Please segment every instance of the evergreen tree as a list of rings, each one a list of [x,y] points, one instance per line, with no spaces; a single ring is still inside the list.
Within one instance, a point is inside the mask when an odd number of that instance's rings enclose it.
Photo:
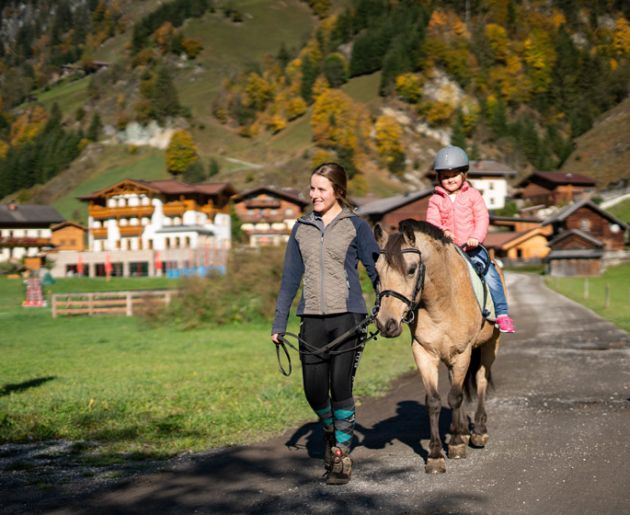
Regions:
[[[339,53],[334,53],[329,55],[324,59],[323,66],[323,72],[330,86],[334,88],[337,88],[347,82],[348,76],[347,63],[343,55]]]
[[[158,71],[151,93],[151,113],[158,121],[163,122],[166,118],[176,116],[182,113],[182,108],[179,102],[178,94],[169,72],[166,66],[161,66]]]
[[[319,73],[319,68],[308,55],[303,59],[301,67],[302,77],[300,93],[305,102],[309,104],[313,101],[312,91],[313,87]]]
[[[456,114],[451,136],[451,144],[459,147],[466,150],[466,138],[462,114],[459,109]]]
[[[98,112],[96,111],[93,116],[87,133],[87,137],[90,141],[97,142],[100,138],[101,133],[102,129],[102,124],[100,116]]]

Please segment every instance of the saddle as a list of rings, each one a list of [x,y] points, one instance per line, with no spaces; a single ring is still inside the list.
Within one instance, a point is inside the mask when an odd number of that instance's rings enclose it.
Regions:
[[[469,258],[467,254],[459,247],[455,246],[458,252],[462,257],[466,263],[468,269],[472,287],[483,317],[490,322],[496,322],[496,315],[494,305],[488,286],[482,278],[485,270],[478,270]]]

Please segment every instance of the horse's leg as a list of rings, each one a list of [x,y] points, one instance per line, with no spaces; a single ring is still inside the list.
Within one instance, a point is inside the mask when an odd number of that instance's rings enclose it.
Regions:
[[[463,404],[463,384],[470,361],[470,348],[467,351],[454,357],[450,368],[451,388],[448,395],[448,403],[452,410],[451,435],[448,447],[448,455],[450,459],[459,458],[465,458],[469,434],[467,421]]]
[[[480,367],[475,376],[478,402],[474,418],[473,429],[470,441],[471,445],[475,447],[484,447],[487,443],[489,438],[486,425],[487,419],[487,414],[485,408],[485,400],[488,386],[491,379],[491,367],[495,359],[499,346],[499,337],[498,335],[480,347]]]
[[[442,450],[442,443],[439,431],[439,419],[441,408],[441,401],[438,389],[438,375],[439,357],[430,354],[414,339],[412,346],[413,355],[423,383],[426,393],[426,405],[429,413],[431,437],[429,445],[429,452],[427,462],[425,466],[425,472],[430,473],[444,473],[446,470],[445,459]]]

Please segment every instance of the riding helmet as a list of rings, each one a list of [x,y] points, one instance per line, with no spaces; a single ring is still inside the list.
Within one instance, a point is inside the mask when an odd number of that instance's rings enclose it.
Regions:
[[[448,146],[441,149],[437,154],[435,159],[434,168],[435,172],[456,170],[464,172],[468,171],[469,167],[469,160],[465,151],[459,147],[455,146]]]

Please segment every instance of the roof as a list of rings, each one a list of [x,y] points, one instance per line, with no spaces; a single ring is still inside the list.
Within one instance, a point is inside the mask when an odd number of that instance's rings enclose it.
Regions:
[[[566,220],[566,218],[582,207],[588,207],[619,226],[624,230],[628,228],[626,224],[608,212],[604,210],[589,200],[585,199],[566,206],[555,213],[546,219],[542,221],[542,226]]]
[[[277,196],[298,204],[303,207],[309,204],[309,202],[300,197],[296,190],[278,189],[268,186],[260,186],[241,193],[235,196],[234,201],[238,202],[248,197],[256,195],[260,193],[268,193],[274,196]]]
[[[368,202],[358,207],[357,214],[361,216],[376,214],[383,214],[404,206],[415,201],[419,200],[432,194],[434,188],[432,188],[415,193],[406,193],[402,195],[384,198]]]
[[[0,204],[0,225],[6,227],[48,226],[60,223],[64,221],[63,217],[56,209],[51,206],[43,205],[15,204]]]
[[[600,258],[602,257],[604,252],[603,249],[572,249],[570,250],[553,250],[545,257],[545,261],[548,261],[552,259],[564,259],[587,258],[589,259]]]
[[[471,178],[489,176],[511,178],[517,176],[517,171],[516,171],[505,164],[492,160],[471,160],[469,163],[469,167],[468,176]],[[427,172],[426,177],[435,177],[435,171],[432,169]]]
[[[553,239],[549,242],[549,246],[552,246],[561,241],[572,235],[575,235],[594,245],[602,248],[604,244],[602,242],[591,235],[582,231],[578,229],[570,229],[572,230],[563,231],[560,233]]]
[[[118,185],[128,182],[141,186],[152,192],[170,195],[182,195],[199,193],[212,196],[217,194],[226,193],[231,196],[237,192],[229,182],[190,184],[171,179],[151,181],[131,179],[125,179],[100,190],[92,193],[88,195],[79,197],[80,200],[93,200],[103,196]]]
[[[540,235],[546,238],[544,233],[540,227],[534,227],[521,231],[511,231],[489,232],[484,240],[484,244],[486,247],[497,248],[508,248],[519,244],[529,239],[534,236]]]
[[[64,222],[51,226],[51,230],[55,231],[61,229],[65,227],[75,227],[85,231],[88,229],[86,227],[80,224],[70,221],[64,221]]]
[[[203,226],[199,225],[177,225],[175,226],[169,226],[163,227],[157,230],[156,229],[156,233],[168,234],[169,233],[178,233],[195,232],[199,234],[214,235],[213,231]]]
[[[522,180],[517,186],[522,187],[537,179],[542,179],[543,181],[558,185],[570,184],[584,186],[596,186],[596,181],[591,177],[586,176],[570,172],[534,172],[534,173]]]

